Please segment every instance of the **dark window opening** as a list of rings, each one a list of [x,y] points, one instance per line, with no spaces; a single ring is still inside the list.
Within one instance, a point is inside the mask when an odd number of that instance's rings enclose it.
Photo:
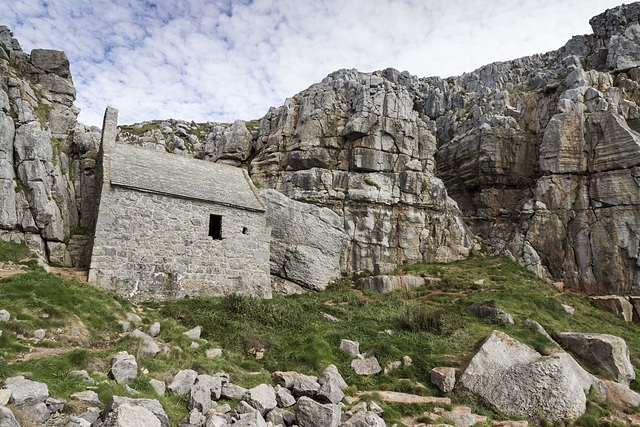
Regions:
[[[220,215],[210,214],[209,231],[209,235],[215,240],[219,240],[223,239],[222,234],[222,216]]]
[[[248,234],[248,229],[247,227],[243,227],[242,232],[242,234],[246,234],[244,235]]]

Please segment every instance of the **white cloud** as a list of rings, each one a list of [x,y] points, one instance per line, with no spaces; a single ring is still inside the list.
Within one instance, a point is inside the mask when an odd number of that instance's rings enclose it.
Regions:
[[[292,0],[219,1],[215,0],[22,0],[18,2],[0,2],[0,15],[27,52],[34,48],[63,49],[69,57],[78,96],[76,103],[82,110],[80,121],[100,126],[104,109],[108,104],[119,109],[122,124],[170,117],[201,121],[228,122],[238,118],[249,119],[261,117],[267,110],[340,68],[356,68],[365,72],[392,67],[420,76],[461,74],[491,62],[559,49],[572,35],[592,32],[587,21],[593,16],[618,3],[612,0],[453,0],[446,2],[435,0],[323,0],[312,2]]]

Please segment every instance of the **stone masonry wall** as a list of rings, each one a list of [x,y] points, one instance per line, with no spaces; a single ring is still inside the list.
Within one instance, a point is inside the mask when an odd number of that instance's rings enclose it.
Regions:
[[[101,287],[113,291],[126,298],[134,301],[155,300],[174,300],[189,296],[219,296],[234,293],[270,298],[271,294],[269,257],[270,229],[266,225],[264,213],[221,205],[211,202],[155,194],[112,185],[105,181],[102,193],[101,207],[96,226],[95,238],[89,279]],[[209,234],[209,214],[222,215],[222,240],[214,240]]]

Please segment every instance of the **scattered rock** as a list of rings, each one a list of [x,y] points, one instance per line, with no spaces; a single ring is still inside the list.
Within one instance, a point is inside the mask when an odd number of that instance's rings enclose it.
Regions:
[[[12,395],[12,393],[10,389],[0,389],[0,406],[6,406],[10,400]]]
[[[470,311],[475,314],[481,318],[490,319],[494,320],[498,322],[502,322],[510,324],[515,324],[511,316],[503,310],[497,308],[491,307],[477,303],[473,303],[470,307]]]
[[[432,369],[430,375],[431,382],[435,385],[444,393],[448,393],[452,391],[455,385],[455,369],[450,367],[437,367]]]
[[[377,391],[378,395],[380,396],[383,401],[403,403],[433,403],[447,405],[451,404],[451,399],[447,397],[442,397],[422,396],[411,394],[397,392],[385,391]]]
[[[247,389],[237,385],[231,383],[223,384],[221,391],[221,397],[228,399],[238,400],[242,400],[247,391]]]
[[[386,365],[384,369],[384,373],[386,374],[402,366],[402,362],[400,361],[391,361]]]
[[[142,322],[142,320],[140,316],[134,313],[127,313],[126,317],[128,318],[126,319],[132,322],[136,322],[138,323]]]
[[[226,380],[218,376],[212,376],[203,374],[198,376],[195,383],[197,386],[204,387],[208,390],[210,395],[214,400],[218,400],[220,397],[223,384]],[[208,411],[203,411],[201,412],[205,413]]]
[[[115,355],[111,360],[111,368],[109,372],[110,374],[118,384],[122,384],[134,381],[137,377],[137,363],[133,355],[129,355],[125,350]]]
[[[85,370],[74,370],[69,372],[69,375],[72,376],[77,377],[81,377],[84,382],[90,384],[94,384],[95,380],[89,376],[88,372]]]
[[[111,425],[106,421],[110,414],[121,406],[126,405],[133,407],[141,407],[150,411],[159,422],[161,427],[170,427],[167,415],[166,414],[159,401],[154,399],[132,398],[117,396],[112,396],[99,416],[104,421],[104,425]],[[141,425],[146,427],[157,424],[149,419],[150,424],[136,424],[135,422],[132,424],[125,424],[121,427],[137,425]]]
[[[313,397],[319,389],[320,385],[317,381],[316,377],[309,376],[301,374],[295,376],[292,392],[295,397],[304,396]]]
[[[410,356],[404,355],[406,356],[403,356],[401,361],[404,366],[408,366],[412,365],[413,362]]]
[[[206,352],[206,357],[210,358],[214,358],[221,357],[222,355],[222,349],[218,348],[214,348],[216,349],[207,349]]]
[[[357,341],[353,341],[344,339],[342,339],[340,343],[340,349],[346,352],[350,355],[355,358],[359,357],[360,354],[359,349],[359,344]]]
[[[149,357],[154,357],[160,352],[160,348],[155,342],[152,337],[141,331],[137,329],[133,331],[128,335],[134,338],[143,340],[143,344],[142,351],[143,355]]]
[[[298,400],[295,409],[295,415],[297,423],[301,427],[335,427],[339,426],[341,419],[341,411],[339,405],[329,404],[321,404],[308,397],[304,396]]]
[[[156,393],[160,396],[164,396],[166,387],[166,383],[164,381],[160,381],[155,379],[150,379],[150,384]]]
[[[262,415],[259,411],[253,411],[240,418],[240,420],[233,424],[234,427],[268,427]]]
[[[386,424],[382,418],[378,415],[373,412],[360,411],[339,426],[344,427],[386,427]]]
[[[172,382],[168,387],[172,392],[180,396],[185,395],[190,392],[191,387],[195,382],[198,376],[197,372],[193,370],[180,370],[175,376]]]
[[[202,413],[208,413],[212,406],[212,402],[210,389],[205,385],[200,385],[196,384],[196,385],[191,386],[190,392],[190,396],[187,403],[187,408],[190,410],[196,409]]]
[[[270,422],[274,426],[280,425],[285,426],[291,425],[295,423],[295,416],[292,412],[279,408],[275,408],[267,413],[265,417],[265,421]]]
[[[298,373],[293,371],[276,371],[272,373],[272,380],[281,386],[286,388],[290,390],[293,389],[295,379]]]
[[[276,395],[276,399],[278,407],[283,408],[287,408],[293,406],[296,402],[294,397],[289,390],[278,385],[275,390]]]
[[[62,399],[57,399],[49,397],[45,401],[45,403],[50,413],[53,414],[57,412],[61,412],[63,410],[64,406],[67,402],[66,400]]]
[[[118,427],[140,426],[151,427],[162,427],[161,421],[157,418],[155,414],[148,409],[142,406],[133,406],[125,403],[115,408],[105,417],[103,426]]]
[[[570,331],[556,334],[557,340],[564,346],[582,358],[590,362],[595,364],[607,372],[611,373],[616,380],[622,384],[628,386],[631,381],[635,379],[635,372],[630,360],[629,350],[625,341],[621,338],[612,335],[604,334],[574,333]]]
[[[326,367],[318,377],[318,383],[323,385],[329,382],[334,382],[341,390],[349,386],[346,383],[335,365],[331,364]]]
[[[9,312],[5,309],[1,309],[3,310],[0,310],[0,322],[9,322],[11,317]]]
[[[153,337],[154,337],[158,336],[160,332],[161,326],[159,322],[156,322],[152,324],[148,331],[149,335],[150,335]]]
[[[118,323],[120,324],[122,328],[122,332],[124,333],[128,332],[131,326],[131,323],[127,321],[120,320]]]
[[[97,393],[91,390],[85,390],[87,391],[78,392],[71,395],[69,396],[73,399],[79,400],[98,405],[102,405],[102,404]]]
[[[200,339],[201,333],[201,327],[199,326],[197,326],[192,329],[183,333],[183,335],[187,336],[188,338],[195,339]]]
[[[276,394],[274,389],[272,386],[265,384],[261,384],[249,390],[245,393],[244,399],[248,404],[264,415],[267,412],[277,407]]]
[[[606,296],[598,296],[592,297],[602,308],[613,313],[623,320],[629,322],[633,320],[633,305],[624,297],[619,296],[615,295],[610,295]]]
[[[322,312],[321,315],[326,319],[332,322],[337,322],[340,320],[335,317],[326,313]]]
[[[44,402],[40,402],[35,405],[24,406],[21,408],[24,415],[31,421],[35,423],[43,423],[50,418],[50,414],[49,410]]]
[[[46,334],[46,331],[43,329],[39,329],[34,331],[34,337],[37,339],[41,339],[45,338]]]
[[[380,373],[382,370],[375,356],[370,358],[362,359],[355,359],[351,361],[351,366],[358,375],[374,375]]]
[[[200,347],[200,345],[199,344],[195,342],[191,342],[190,346],[189,347],[189,348],[196,349]]]
[[[0,405],[0,426],[5,427],[20,427],[20,425],[17,421],[12,411],[8,408],[4,406]]]
[[[7,384],[3,387],[11,391],[11,398],[14,403],[19,406],[34,406],[44,401],[49,396],[48,387],[46,384],[26,379],[23,377],[16,377],[12,378],[8,378],[5,382]]]

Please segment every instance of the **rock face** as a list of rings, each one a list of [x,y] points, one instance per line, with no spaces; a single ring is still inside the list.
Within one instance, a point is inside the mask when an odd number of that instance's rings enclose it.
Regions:
[[[592,334],[565,332],[556,334],[556,337],[559,343],[573,352],[580,357],[593,363],[613,375],[616,381],[627,386],[636,377],[635,372],[629,358],[629,350],[624,340],[615,336],[604,334]]]
[[[481,401],[495,410],[538,421],[542,418],[552,421],[579,417],[586,409],[586,400],[583,380],[575,371],[574,362],[568,354],[564,353],[543,357],[535,351],[499,331],[494,331],[485,341],[471,360],[458,382],[456,388],[461,394],[473,399]]]
[[[605,11],[590,21],[594,34],[574,37],[557,51],[487,65],[458,77],[418,77],[391,69],[369,73],[341,69],[269,111],[261,120],[224,125],[171,120],[121,127],[119,141],[246,168],[270,204],[270,221],[274,224],[270,266],[275,292],[299,292],[305,289],[320,290],[341,275],[364,271],[386,273],[400,263],[453,261],[480,247],[473,237],[480,235],[489,253],[511,256],[541,277],[562,281],[567,288],[592,293],[623,293],[640,295],[640,199],[638,195],[640,171],[640,4],[634,3]],[[91,237],[78,235],[82,229],[92,231],[95,220],[97,143],[93,131],[76,122],[75,91],[63,52],[36,50],[27,56],[5,26],[0,28],[0,84],[0,239],[23,241],[49,261],[86,265],[84,246],[91,245]]]
[[[85,235],[93,223],[93,208],[96,198],[95,158],[97,154],[97,141],[92,130],[75,121],[79,110],[73,106],[75,91],[69,70],[69,62],[64,52],[36,49],[29,55],[23,52],[7,27],[0,26],[0,142],[0,239],[26,243],[31,250],[46,260],[68,265],[85,266],[88,262],[85,249],[88,239]]]

